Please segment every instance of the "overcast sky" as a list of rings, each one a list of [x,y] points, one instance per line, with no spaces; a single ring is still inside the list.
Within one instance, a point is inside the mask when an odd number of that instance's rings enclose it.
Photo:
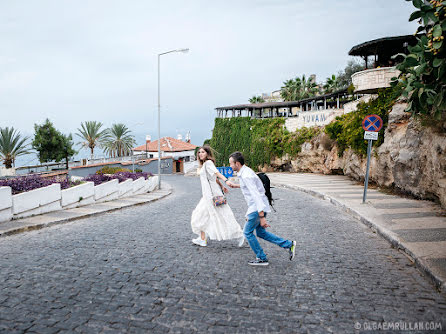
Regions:
[[[279,89],[285,80],[304,74],[316,74],[318,82],[344,68],[349,59],[348,52],[352,46],[376,38],[415,33],[417,23],[408,23],[408,17],[414,10],[412,3],[402,0],[265,0],[224,1],[78,0],[43,0],[35,1],[13,0],[0,0],[0,127],[13,126],[26,135],[33,135],[33,123],[41,123],[48,117],[63,133],[75,133],[81,122],[91,120],[101,121],[107,126],[119,122],[125,123],[134,133],[138,142],[143,143],[146,134],[151,134],[153,139],[157,139],[157,54],[177,48],[191,48],[188,54],[176,53],[161,56],[161,136],[174,136],[191,131],[192,143],[198,145],[211,136],[216,107],[247,102],[251,96]]]

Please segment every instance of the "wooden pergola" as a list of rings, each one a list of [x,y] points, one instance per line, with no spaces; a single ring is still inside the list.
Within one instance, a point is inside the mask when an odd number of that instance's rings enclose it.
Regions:
[[[399,59],[392,59],[393,56],[399,53],[407,53],[407,46],[414,46],[417,42],[417,37],[413,35],[406,35],[402,36],[386,37],[365,42],[352,47],[348,54],[351,56],[359,56],[363,58],[365,62],[365,69],[369,68],[367,62],[369,56],[374,56],[374,67],[388,67],[393,66],[397,63]]]
[[[255,118],[286,117],[292,117],[292,108],[298,107],[302,111],[312,111],[332,109],[340,109],[345,102],[344,98],[348,97],[347,89],[342,89],[330,94],[321,95],[296,101],[275,102],[271,102],[251,104],[241,104],[214,108],[217,112],[217,117],[221,118],[232,117],[241,117],[243,116]]]

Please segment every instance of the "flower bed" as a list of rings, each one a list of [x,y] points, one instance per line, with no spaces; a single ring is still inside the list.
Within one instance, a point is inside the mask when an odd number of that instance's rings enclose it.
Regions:
[[[77,181],[59,180],[56,178],[44,178],[38,175],[34,175],[32,176],[28,176],[10,179],[0,180],[0,186],[7,186],[11,187],[12,191],[12,195],[18,194],[24,192],[48,186],[55,183],[59,183],[62,189],[66,189],[80,184],[82,181]]]
[[[128,179],[132,179],[133,181],[141,177],[145,177],[143,178],[146,179],[150,176],[154,176],[150,173],[142,172],[133,173],[131,172],[118,172],[114,174],[92,174],[86,177],[84,181],[89,181],[94,182],[95,186],[100,184],[114,179],[118,179],[119,182],[122,182]]]

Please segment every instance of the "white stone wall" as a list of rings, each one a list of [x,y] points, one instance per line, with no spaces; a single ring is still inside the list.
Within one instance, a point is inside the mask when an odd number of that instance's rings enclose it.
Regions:
[[[118,187],[119,181],[116,179],[109,181],[96,186],[95,187],[95,202],[103,202],[113,200],[118,198],[119,196],[119,189]]]
[[[158,189],[158,184],[159,180],[158,176],[154,176],[149,179],[148,186],[148,192],[151,192],[157,189]]]
[[[133,194],[142,194],[144,191],[145,181],[144,177],[141,177],[136,180],[134,180],[132,184],[133,188]]]
[[[10,220],[12,217],[12,191],[10,187],[0,187],[0,222]]]
[[[174,160],[178,160],[180,158],[184,158],[189,156],[190,157],[194,157],[195,150],[188,150],[190,151],[172,152],[165,152],[165,155],[168,156],[172,156]]]
[[[344,109],[329,109],[331,110],[318,111],[314,111],[302,112],[298,113],[297,117],[287,118],[285,122],[285,126],[288,131],[293,132],[300,128],[305,127],[323,126],[328,124],[334,120],[336,116],[344,114]]]
[[[188,150],[190,151],[171,152],[161,151],[161,157],[171,156],[174,160],[181,158],[189,157],[194,158],[195,156],[195,150]],[[156,151],[151,151],[147,153],[153,157],[151,158],[158,158],[158,152]],[[146,156],[147,154],[146,152],[134,151],[134,155],[142,155]]]
[[[94,198],[95,191],[94,182],[87,182],[61,191],[61,202],[62,208],[72,208],[94,203],[95,199]]]
[[[11,187],[0,187],[0,222],[26,217],[59,210],[83,206],[94,203],[98,203],[130,196],[155,191],[158,187],[158,177],[154,176],[146,180],[142,177],[134,181],[130,179],[121,183],[117,180],[113,180],[94,187],[94,182],[88,182],[61,191],[59,184],[55,184],[16,195],[12,195]]]
[[[401,73],[394,67],[385,67],[383,68],[370,69],[354,73],[352,76],[352,82],[355,88],[355,92],[358,92],[372,90],[377,90],[375,89],[390,87],[390,82],[392,77],[397,77]]]
[[[12,197],[12,211],[15,218],[20,218],[62,209],[61,208],[61,193],[60,184],[56,183],[49,186],[14,195]]]
[[[118,188],[119,196],[120,198],[130,196],[133,194],[133,181],[132,179],[128,179],[118,184]]]
[[[16,174],[16,169],[14,168],[10,168],[0,167],[0,176],[15,176]]]
[[[365,103],[370,101],[371,99],[376,97],[376,95],[371,94],[367,94],[358,99],[354,101],[349,102],[345,104],[344,105],[344,113],[349,113],[356,110],[357,109],[357,105],[361,102],[363,102]]]
[[[185,174],[193,170],[198,168],[198,161],[191,161],[189,162],[184,162],[184,174]]]

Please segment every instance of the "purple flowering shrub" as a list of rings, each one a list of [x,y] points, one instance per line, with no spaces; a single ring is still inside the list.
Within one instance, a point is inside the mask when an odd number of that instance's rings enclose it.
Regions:
[[[45,178],[38,175],[34,175],[32,176],[27,176],[15,178],[0,180],[0,186],[7,186],[11,187],[13,195],[32,190],[48,186],[55,183],[59,183],[61,185],[61,189],[66,189],[80,184],[82,181],[68,181],[67,179],[59,180],[56,178]]]
[[[143,178],[146,179],[150,176],[154,176],[153,175],[152,173],[140,172],[134,172],[136,173],[128,172],[118,172],[114,174],[91,174],[85,178],[85,181],[89,181],[94,182],[95,185],[98,185],[104,182],[110,181],[114,179],[118,179],[119,183],[129,179],[135,180],[141,177],[145,177]]]
[[[48,186],[55,183],[59,183],[62,190],[81,184],[83,181],[69,181],[65,178],[61,179],[56,177],[48,178],[42,177],[38,175],[34,175],[30,176],[26,176],[15,178],[0,180],[0,186],[7,186],[11,187],[13,195],[32,190]],[[92,181],[96,185],[115,179],[116,179],[120,182],[130,179],[135,180],[141,177],[145,179],[153,175],[152,173],[140,172],[133,173],[131,172],[118,172],[112,175],[106,174],[92,174],[85,178],[85,181]]]

